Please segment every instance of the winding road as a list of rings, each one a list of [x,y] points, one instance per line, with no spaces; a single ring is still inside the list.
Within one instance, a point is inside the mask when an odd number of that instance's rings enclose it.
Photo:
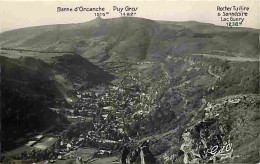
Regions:
[[[221,80],[221,77],[220,76],[213,73],[211,69],[212,67],[210,64],[208,71],[209,74],[215,77],[216,77],[217,80]]]
[[[259,63],[259,58],[251,58],[241,57],[237,56],[239,57],[225,56],[218,55],[206,54],[191,54],[194,56],[201,56],[211,58],[215,58],[223,60],[231,61],[242,62],[256,62],[258,61]]]

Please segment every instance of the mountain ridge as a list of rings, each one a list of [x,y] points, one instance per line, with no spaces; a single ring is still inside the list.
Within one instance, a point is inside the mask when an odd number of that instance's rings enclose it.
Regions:
[[[0,46],[4,47],[21,48],[31,48],[41,50],[73,51],[94,62],[99,63],[112,57],[120,57],[124,54],[134,59],[138,60],[149,59],[156,60],[160,52],[162,55],[167,54],[185,55],[194,52],[211,52],[212,49],[221,49],[228,52],[224,55],[257,56],[258,45],[254,44],[258,30],[254,29],[240,28],[232,28],[217,26],[211,24],[195,22],[173,22],[157,21],[141,18],[132,18],[124,17],[122,18],[103,19],[99,20],[95,19],[88,22],[73,24],[66,24],[39,26],[20,29],[5,32],[0,34]],[[128,50],[133,53],[128,54]],[[182,46],[185,42],[186,47]],[[144,56],[141,54],[148,54]],[[164,55],[161,59],[165,58]]]
[[[259,30],[258,28],[244,27],[240,27],[232,28],[224,26],[213,24],[215,23],[211,23],[196,21],[191,20],[185,21],[177,21],[159,20],[153,20],[153,21],[157,22],[168,23],[183,24],[187,24],[191,23],[195,25],[203,24],[208,25],[222,27],[226,27],[228,29],[240,29],[255,30]],[[101,20],[98,17],[96,18],[85,22],[69,23],[51,24],[42,25],[30,26],[19,28],[18,28],[7,30],[0,32],[0,35],[4,33],[13,31],[25,29],[29,28],[44,27],[50,26],[67,25],[73,25],[84,24],[92,22],[96,20]],[[100,17],[102,22],[102,20],[108,20],[121,18],[123,17],[107,18],[103,18]],[[139,17],[132,17],[130,18],[144,19],[148,20],[152,20],[152,19]]]

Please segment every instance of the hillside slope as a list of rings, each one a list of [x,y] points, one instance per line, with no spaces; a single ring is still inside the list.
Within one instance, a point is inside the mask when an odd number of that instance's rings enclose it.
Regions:
[[[89,22],[77,24],[57,25],[52,25],[19,29],[2,33],[0,35],[0,46],[4,47],[33,49],[49,51],[71,51],[81,55],[86,58],[97,63],[108,61],[115,61],[119,58],[128,58],[137,61],[146,59],[151,60],[164,59],[168,56],[180,56],[195,53],[204,53],[226,55],[230,56],[257,57],[259,48],[258,39],[258,30],[241,28],[230,28],[217,26],[209,24],[194,22],[177,22],[155,21],[139,18],[115,18],[113,19],[96,19]]]

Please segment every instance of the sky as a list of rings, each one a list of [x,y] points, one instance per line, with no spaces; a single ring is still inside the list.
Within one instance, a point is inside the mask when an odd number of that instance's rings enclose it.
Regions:
[[[198,1],[194,0],[125,0],[122,1],[116,0],[101,1],[97,0],[82,0],[60,1],[49,0],[47,1],[42,0],[40,1],[29,0],[25,1],[18,0],[14,1],[6,0],[0,0],[0,32],[27,27],[54,24],[59,24],[80,23],[89,21],[96,18],[93,12],[57,12],[57,7],[70,8],[74,9],[76,7],[104,7],[106,12],[110,13],[101,18],[105,19],[107,18],[122,17],[118,11],[113,11],[113,6],[125,8],[127,6],[138,8],[134,17],[141,17],[154,20],[179,21],[196,21],[208,23],[212,23],[217,25],[226,26],[226,23],[220,20],[222,19],[218,15],[217,6],[223,7],[228,6],[226,7],[238,6],[249,7],[248,16],[244,20],[241,27],[259,28],[260,26],[259,22],[260,0],[202,0]]]

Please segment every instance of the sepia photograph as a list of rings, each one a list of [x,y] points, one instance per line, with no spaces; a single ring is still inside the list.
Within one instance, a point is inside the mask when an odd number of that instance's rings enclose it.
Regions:
[[[260,164],[260,97],[259,93],[260,77],[259,68],[260,50],[259,37],[260,27],[260,1],[254,0],[131,0],[77,0],[61,1],[57,0],[27,1],[0,0],[0,135],[0,164],[44,164],[48,163],[61,164],[198,164],[214,163],[237,164]]]

